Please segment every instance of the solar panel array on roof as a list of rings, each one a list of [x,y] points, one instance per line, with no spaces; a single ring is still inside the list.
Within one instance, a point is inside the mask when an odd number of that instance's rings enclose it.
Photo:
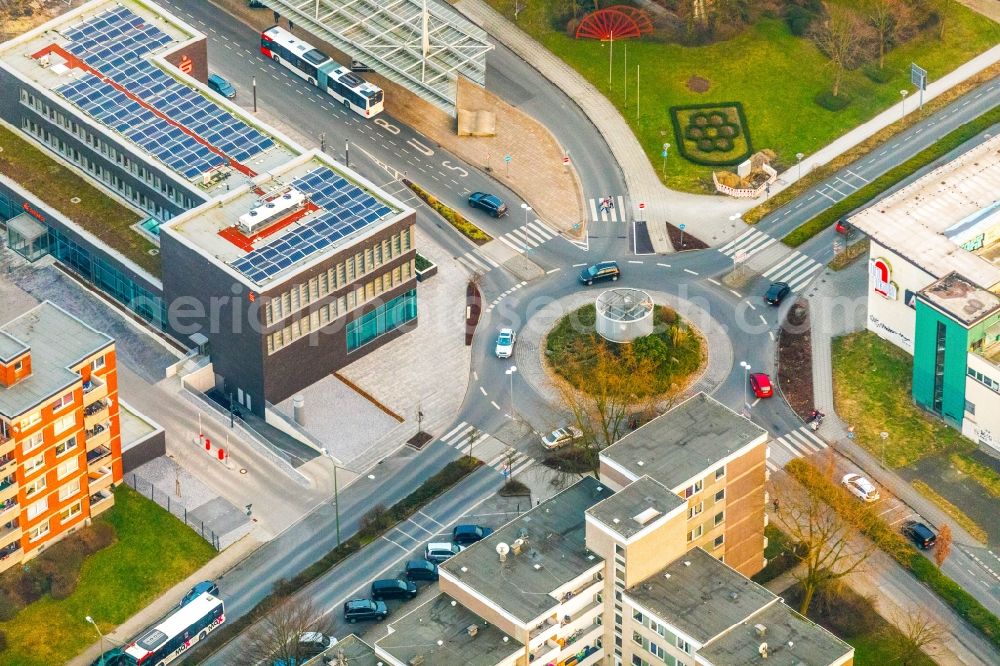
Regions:
[[[118,6],[69,29],[62,33],[72,41],[66,49],[152,107],[159,111],[232,159],[242,163],[275,144],[273,140],[216,105],[212,101],[174,79],[141,56],[173,40],[168,35],[126,8]],[[181,129],[153,113],[111,85],[89,73],[55,90],[93,117],[134,142],[188,179],[226,163],[225,159]]]
[[[300,225],[274,241],[232,262],[231,266],[255,282],[261,283],[336,242],[359,231],[392,213],[392,209],[357,186],[326,167],[319,167],[291,183],[292,187],[304,193],[315,204],[324,210],[309,217]]]

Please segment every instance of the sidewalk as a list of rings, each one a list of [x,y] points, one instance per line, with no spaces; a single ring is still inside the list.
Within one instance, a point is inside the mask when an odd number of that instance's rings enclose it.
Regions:
[[[624,175],[632,204],[634,219],[647,219],[654,248],[659,254],[672,251],[663,220],[687,223],[692,234],[713,246],[737,236],[746,226],[736,217],[759,203],[755,200],[740,200],[712,195],[696,195],[670,190],[662,184],[644,151],[628,125],[611,102],[581,75],[482,0],[460,0],[453,5],[471,21],[481,27],[533,67],[576,102],[605,138]],[[904,113],[916,110],[917,100],[911,99],[888,109],[874,118],[848,132],[824,148],[803,160],[801,173],[807,174],[899,119]],[[928,85],[923,97],[926,102],[1000,59],[1000,46],[996,46]],[[799,171],[796,167],[781,174],[770,192],[775,194],[797,180]],[[642,213],[637,209],[640,202],[645,203],[647,209]]]

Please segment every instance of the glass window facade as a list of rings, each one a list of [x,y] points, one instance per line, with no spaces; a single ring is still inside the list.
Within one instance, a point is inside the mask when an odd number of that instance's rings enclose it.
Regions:
[[[355,320],[348,323],[346,330],[347,336],[347,348],[349,352],[353,351],[383,335],[416,318],[417,314],[417,307],[416,290],[412,290],[397,297]]]

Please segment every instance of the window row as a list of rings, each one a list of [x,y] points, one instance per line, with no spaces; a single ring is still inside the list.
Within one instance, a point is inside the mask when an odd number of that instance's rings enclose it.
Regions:
[[[407,227],[378,244],[360,250],[353,256],[331,268],[326,272],[312,278],[306,283],[294,286],[290,290],[272,298],[265,304],[265,324],[269,326],[287,317],[327,295],[352,283],[411,250],[413,246],[413,227]]]
[[[413,274],[413,262],[411,261],[379,276],[362,286],[343,295],[283,328],[267,336],[267,353],[270,355],[295,341],[320,329],[358,307],[410,280]]]
[[[1000,383],[978,371],[975,370],[971,367],[967,367],[967,374],[974,379],[995,392],[1000,393]]]

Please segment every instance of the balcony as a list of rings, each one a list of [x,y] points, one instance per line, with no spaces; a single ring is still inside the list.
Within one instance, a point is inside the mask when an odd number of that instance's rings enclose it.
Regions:
[[[110,463],[111,450],[104,446],[100,446],[88,451],[86,455],[87,459],[88,469],[89,473],[99,474],[101,468],[108,463]],[[103,461],[101,467],[96,467],[94,466]]]
[[[603,633],[603,626],[595,624],[570,636],[563,648],[555,657],[554,664],[570,666],[582,662],[596,651],[601,651],[597,644]]]
[[[23,555],[21,550],[19,541],[16,541],[3,548],[0,548],[0,572],[13,567],[21,562]]]
[[[108,392],[106,383],[99,378],[92,375],[90,380],[83,383],[83,401],[85,407],[96,401],[107,397]]]
[[[5,455],[0,456],[0,478],[13,474],[16,468],[17,464],[12,452]]]
[[[97,515],[114,505],[114,496],[110,490],[103,490],[90,496],[90,513],[92,517]]]
[[[93,428],[85,430],[86,446],[87,450],[89,451],[95,448],[107,445],[110,440],[110,422],[96,424]]]
[[[19,506],[16,499],[12,498],[0,502],[0,524],[8,522],[19,515]]]
[[[16,517],[15,519],[0,525],[0,551],[11,544],[19,541],[22,535],[22,530]]]
[[[10,435],[4,435],[2,431],[0,431],[0,455],[5,455],[12,454],[16,445],[15,441]]]
[[[16,498],[18,491],[18,486],[14,475],[10,475],[0,480],[0,503],[4,502],[10,499]]]
[[[84,424],[86,429],[90,430],[100,423],[107,421],[109,416],[109,404],[108,400],[99,400],[88,405],[84,409]]]
[[[108,467],[101,466],[95,470],[88,470],[88,488],[92,493],[109,487],[113,480],[112,470]]]
[[[603,603],[594,601],[571,615],[564,616],[561,623],[561,632],[565,635],[570,635],[575,632],[586,627],[593,622],[597,615],[603,607]]]
[[[555,615],[548,618],[543,622],[532,629],[529,633],[529,645],[535,644],[535,639],[544,636],[551,636],[558,628],[558,621]]]

